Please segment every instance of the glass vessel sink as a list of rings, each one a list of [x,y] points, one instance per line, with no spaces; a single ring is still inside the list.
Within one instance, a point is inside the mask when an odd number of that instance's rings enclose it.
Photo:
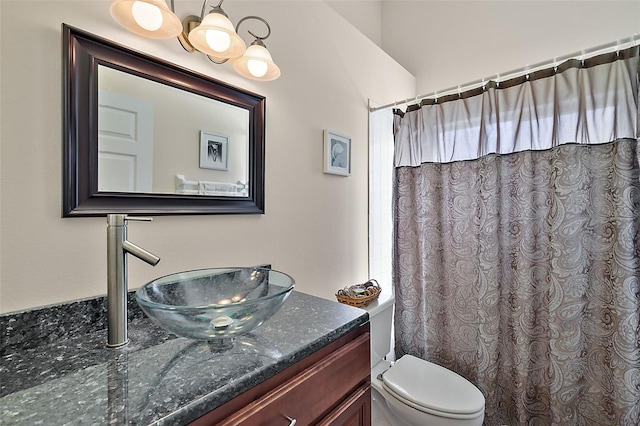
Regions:
[[[135,292],[136,299],[141,308],[153,321],[166,330],[179,336],[202,341],[209,341],[212,348],[224,349],[232,346],[232,338],[249,332],[259,326],[277,312],[293,290],[295,282],[289,275],[271,269],[247,267],[249,268],[219,268],[196,270],[178,273],[159,278],[144,285]]]

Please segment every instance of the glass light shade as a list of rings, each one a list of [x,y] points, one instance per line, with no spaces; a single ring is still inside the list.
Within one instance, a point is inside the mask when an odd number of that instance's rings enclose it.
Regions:
[[[268,69],[268,65],[265,61],[253,59],[248,59],[247,66],[249,71],[251,75],[258,78],[263,77],[267,73]]]
[[[163,20],[162,12],[160,10],[157,6],[146,2],[136,1],[132,7],[132,15],[135,21],[139,26],[148,31],[157,31],[162,26]]]
[[[168,7],[165,0],[115,0],[111,5],[110,10],[112,17],[120,24],[131,32],[137,35],[149,38],[162,39],[177,37],[182,31],[182,24],[180,20]]]
[[[263,45],[257,44],[252,44],[246,51],[242,57],[235,61],[233,65],[235,70],[241,75],[247,78],[256,80],[265,81],[275,80],[280,77],[281,73],[279,68],[273,61],[269,52]]]
[[[198,51],[217,58],[235,58],[240,56],[244,53],[246,46],[242,38],[238,36],[230,20],[220,13],[212,12],[207,15],[197,27],[190,31],[188,37],[189,41]]]
[[[228,50],[231,45],[231,39],[228,33],[226,32],[215,29],[207,29],[206,32],[206,39],[207,43],[214,51],[222,53]]]

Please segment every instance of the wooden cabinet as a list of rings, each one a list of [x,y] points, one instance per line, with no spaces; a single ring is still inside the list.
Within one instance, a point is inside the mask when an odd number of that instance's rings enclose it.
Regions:
[[[211,425],[230,426],[240,425],[247,426],[261,425],[278,426],[288,426],[295,418],[296,426],[315,425],[330,426],[371,426],[370,355],[369,325],[368,323],[300,361],[276,375],[216,409],[191,424],[195,426]]]
[[[367,383],[352,394],[345,401],[318,424],[320,426],[354,426],[371,425],[371,392],[370,383]]]

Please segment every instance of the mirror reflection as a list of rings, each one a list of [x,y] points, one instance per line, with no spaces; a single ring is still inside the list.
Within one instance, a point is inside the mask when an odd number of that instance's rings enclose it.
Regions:
[[[245,109],[120,71],[103,65],[98,65],[98,192],[119,192],[235,196],[248,197],[249,161],[249,111]]]

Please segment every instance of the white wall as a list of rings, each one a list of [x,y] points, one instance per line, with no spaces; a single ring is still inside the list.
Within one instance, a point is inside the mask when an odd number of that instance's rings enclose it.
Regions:
[[[382,3],[382,48],[416,76],[418,95],[427,94],[516,69],[614,41],[640,33],[640,1],[548,1],[415,1],[387,0]]]
[[[0,116],[3,124],[0,130],[0,313],[98,295],[106,292],[106,222],[104,218],[61,218],[62,156],[62,51],[61,26],[63,22],[266,96],[267,100],[266,214],[246,216],[160,216],[151,223],[132,223],[129,228],[129,239],[163,258],[155,269],[134,259],[129,262],[129,281],[132,289],[158,276],[192,268],[270,263],[277,269],[290,273],[297,280],[297,289],[331,299],[338,288],[367,279],[367,99],[382,103],[409,96],[415,92],[415,78],[321,1],[228,1],[224,5],[233,22],[246,15],[260,15],[270,22],[273,35],[265,42],[282,70],[282,78],[271,83],[255,83],[236,76],[229,65],[213,65],[202,55],[185,53],[176,40],[156,41],[137,38],[119,27],[109,16],[109,1],[4,1],[0,1]],[[325,127],[353,137],[352,177],[342,177],[322,174],[322,132]],[[175,1],[179,17],[200,10],[201,2]]]
[[[364,2],[364,12],[374,23],[355,22],[361,31],[374,39],[374,44],[333,10],[353,19],[358,16],[355,4],[329,6],[319,1],[227,1],[223,6],[234,22],[245,15],[259,15],[268,19],[274,33],[265,42],[284,73],[278,81],[260,84],[239,78],[228,65],[214,65],[201,55],[185,53],[176,40],[156,41],[137,38],[119,27],[109,16],[109,1],[0,1],[0,313],[103,294],[106,286],[106,224],[103,218],[61,219],[62,109],[61,59],[62,55],[61,24],[66,23],[258,93],[267,96],[266,212],[265,216],[193,216],[157,217],[153,223],[132,223],[129,233],[132,240],[163,258],[155,269],[134,259],[129,263],[132,288],[158,276],[185,269],[269,262],[296,278],[299,290],[332,299],[337,288],[367,279],[367,99],[382,104],[445,88],[587,48],[640,32],[640,1],[596,1],[383,1],[381,14],[377,1]],[[322,131],[325,127],[353,137],[353,175],[347,178],[322,174]],[[179,17],[200,11],[201,3],[180,0],[175,2]],[[417,80],[375,45],[380,41],[384,49],[416,75]]]

